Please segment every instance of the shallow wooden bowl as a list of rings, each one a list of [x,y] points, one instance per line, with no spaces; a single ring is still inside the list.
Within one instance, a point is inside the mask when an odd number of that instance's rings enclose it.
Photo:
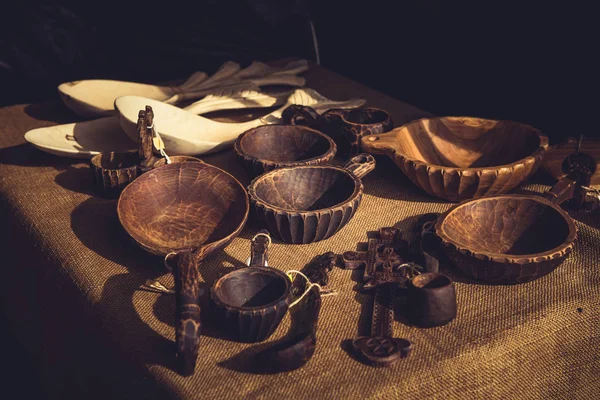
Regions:
[[[548,147],[548,138],[534,127],[511,121],[498,121],[467,117],[442,117],[416,120],[384,134],[368,136],[362,139],[363,149],[371,154],[387,154],[413,183],[429,194],[454,202],[483,196],[507,193],[533,175],[541,164],[543,155]]]
[[[204,247],[210,244],[210,250],[225,246],[241,229],[246,219],[249,205],[244,187],[228,173],[214,166],[201,162],[183,162],[166,165],[152,170],[140,176],[122,192],[118,202],[118,213],[120,221],[124,228],[139,245],[153,254],[164,255],[178,250]]]
[[[270,232],[276,234],[283,242],[304,244],[326,239],[334,234],[352,218],[362,199],[363,185],[360,178],[375,168],[375,161],[371,155],[362,154],[352,158],[344,167],[328,166],[302,166],[278,169],[266,173],[253,180],[248,188],[250,198],[258,219]]]
[[[577,233],[576,227],[569,215],[558,206],[542,197],[521,195],[500,195],[465,201],[453,207],[438,218],[435,228],[436,233],[441,239],[446,253],[451,261],[468,275],[477,280],[493,283],[508,284],[527,282],[553,271],[572,251]]]
[[[275,330],[287,311],[291,297],[291,282],[285,273],[273,268],[267,267],[251,266],[234,271],[220,278],[211,289],[211,297],[215,305],[215,312],[227,333],[236,340],[244,342],[259,342],[268,338]]]
[[[240,233],[247,220],[249,209],[249,202],[246,190],[234,177],[219,168],[197,161],[185,161],[162,166],[146,172],[126,187],[120,195],[117,207],[119,220],[126,231],[139,245],[150,253],[165,256],[165,263],[172,268],[175,282],[176,314],[176,335],[178,370],[185,375],[193,374],[198,353],[201,326],[200,309],[199,264],[213,252],[224,247]]]
[[[304,165],[318,165],[331,163],[336,153],[336,145],[332,139],[319,131],[304,126],[284,125],[263,125],[249,130],[240,135],[234,144],[234,148],[238,158],[243,162],[250,176],[255,177],[265,172],[284,167],[290,167]]]

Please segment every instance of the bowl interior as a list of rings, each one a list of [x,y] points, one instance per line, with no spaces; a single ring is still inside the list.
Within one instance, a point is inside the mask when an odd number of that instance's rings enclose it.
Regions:
[[[446,117],[419,120],[398,129],[395,140],[399,152],[411,158],[430,164],[449,167],[470,168],[490,167],[510,164],[520,160],[532,154],[540,147],[541,143],[537,130],[529,126],[510,121],[496,121],[473,118]]]
[[[227,173],[213,166],[198,162],[184,162],[164,166],[145,173],[125,188],[120,197],[118,205],[119,217],[124,228],[134,239],[146,246],[163,252],[178,249],[193,248],[225,238],[237,230],[246,220],[248,205],[247,195],[243,186]]]
[[[133,152],[106,152],[95,156],[91,159],[91,163],[95,166],[99,168],[112,170],[121,169],[132,167],[138,164],[140,160],[139,156],[137,151]]]
[[[272,206],[293,211],[312,211],[332,207],[349,199],[355,191],[357,184],[350,174],[342,170],[331,167],[309,167],[287,168],[273,171],[260,177],[255,183],[255,194],[259,199]]]
[[[483,198],[459,206],[448,214],[441,225],[442,232],[453,242],[462,247],[476,252],[515,255],[537,254],[552,250],[564,243],[568,238],[570,231],[569,223],[564,216],[551,206],[531,198],[499,197],[487,199]]]
[[[388,114],[382,110],[370,108],[364,109],[353,109],[348,112],[345,117],[345,120],[351,123],[358,124],[374,124],[381,123],[385,122],[388,118]]]
[[[240,144],[241,150],[247,155],[262,160],[281,162],[288,162],[301,161],[322,156],[330,150],[332,146],[330,141],[323,135],[316,131],[302,126],[280,125],[266,125],[254,129],[250,131],[241,138]]]
[[[259,307],[268,305],[277,301],[286,295],[289,287],[284,276],[264,268],[249,267],[234,271],[222,278],[214,288],[214,293],[220,301],[229,306],[236,307]]]

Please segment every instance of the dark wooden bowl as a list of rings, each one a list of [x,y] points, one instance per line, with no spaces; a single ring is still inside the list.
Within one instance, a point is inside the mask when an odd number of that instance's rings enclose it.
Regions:
[[[456,205],[438,218],[435,228],[436,234],[441,238],[446,254],[453,263],[467,274],[477,280],[493,283],[508,284],[527,282],[553,271],[572,251],[578,230],[572,220],[565,211],[545,198],[536,196],[516,195],[501,195],[469,200]]]
[[[249,187],[249,195],[258,219],[270,232],[276,234],[283,242],[304,244],[322,240],[332,236],[352,218],[362,199],[363,185],[360,178],[375,168],[375,160],[371,155],[362,154],[352,158],[344,167],[326,166],[302,166],[279,169],[265,173],[252,181]]]
[[[211,297],[215,306],[215,314],[230,338],[243,342],[259,342],[268,338],[275,330],[287,311],[291,297],[291,282],[285,273],[273,268],[252,266],[235,270],[220,278],[211,289]]]
[[[543,155],[548,147],[548,138],[538,130],[530,126],[510,121],[498,121],[467,117],[442,117],[416,120],[384,134],[368,136],[362,139],[363,149],[371,154],[384,154],[390,157],[409,179],[416,185],[431,195],[455,202],[490,195],[507,193],[533,175],[541,164]]]
[[[244,164],[249,175],[255,177],[265,172],[284,167],[290,167],[304,165],[318,165],[331,163],[336,153],[336,145],[332,139],[318,131],[304,126],[282,125],[264,125],[249,130],[240,135],[234,144],[234,148],[237,156]]]
[[[120,222],[129,235],[143,248],[151,253],[166,256],[165,260],[173,269],[175,277],[176,303],[176,330],[177,352],[180,372],[186,376],[193,372],[198,352],[200,330],[199,281],[198,264],[213,252],[225,246],[239,234],[246,222],[249,211],[249,203],[246,190],[233,176],[218,168],[202,162],[181,162],[156,168],[142,175],[124,189],[119,198],[117,209]],[[176,254],[177,264],[170,262],[169,256]]]
[[[382,109],[371,107],[354,109],[332,109],[323,114],[322,119],[323,132],[333,137],[339,149],[340,154],[344,156],[355,155],[363,151],[361,143],[361,139],[366,136],[385,133],[393,129],[393,121],[389,113]]]

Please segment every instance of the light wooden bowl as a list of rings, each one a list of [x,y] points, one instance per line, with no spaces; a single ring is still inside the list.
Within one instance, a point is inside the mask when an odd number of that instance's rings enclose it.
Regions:
[[[364,151],[374,154],[384,154],[390,157],[409,179],[416,185],[431,195],[455,202],[490,195],[507,193],[532,176],[541,164],[543,155],[548,147],[548,138],[542,132],[528,125],[510,121],[499,121],[468,117],[443,117],[416,120],[384,134],[367,136],[361,140]]]

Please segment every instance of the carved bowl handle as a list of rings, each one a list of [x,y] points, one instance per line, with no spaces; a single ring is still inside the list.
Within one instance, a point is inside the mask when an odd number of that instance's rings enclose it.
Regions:
[[[200,334],[201,332],[201,321],[199,274],[197,266],[199,257],[198,252],[190,249],[177,253],[177,262],[176,266],[172,266],[175,280],[176,314],[176,321],[177,369],[182,375],[187,376],[193,374],[198,354]],[[165,258],[165,264],[168,264],[169,256],[175,253],[170,253]]]
[[[271,238],[269,233],[267,230],[263,229],[254,236],[251,241],[251,255],[248,264],[250,266],[255,266],[264,267],[268,266],[268,248],[271,243]]]
[[[359,178],[362,178],[375,169],[376,162],[373,156],[369,154],[365,153],[361,153],[351,158],[344,164],[344,168],[352,173]]]

